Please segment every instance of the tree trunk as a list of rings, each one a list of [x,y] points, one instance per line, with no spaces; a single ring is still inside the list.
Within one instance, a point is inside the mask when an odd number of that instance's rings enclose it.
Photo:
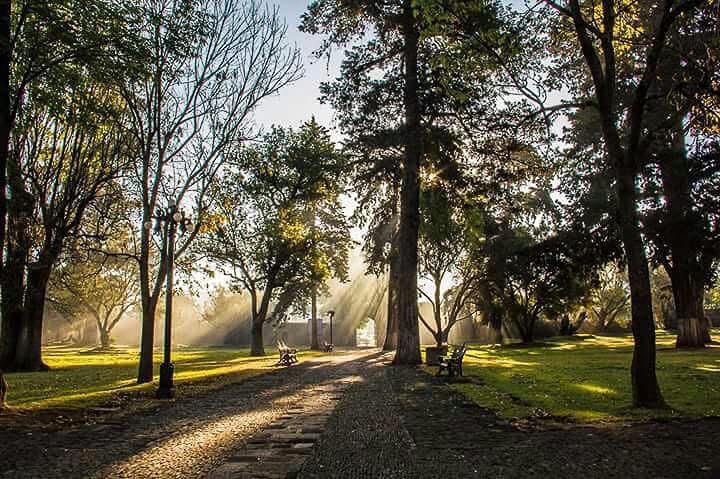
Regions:
[[[438,278],[434,282],[434,298],[435,304],[433,308],[433,312],[435,324],[437,329],[434,335],[438,347],[441,347],[444,342],[444,337],[442,323],[441,298],[441,282]]]
[[[647,259],[640,230],[637,208],[637,193],[634,168],[620,166],[616,162],[616,171],[618,215],[628,267],[628,272],[631,295],[631,323],[634,340],[633,356],[631,370],[633,393],[633,404],[637,407],[658,407],[664,404],[656,376],[656,360],[655,327],[653,316],[651,291]]]
[[[534,331],[535,317],[524,317],[522,327],[518,328],[520,331],[521,339],[524,344],[529,344],[533,342],[534,338]]]
[[[311,349],[316,351],[320,349],[318,338],[317,307],[317,289],[313,284],[311,295]]]
[[[11,37],[11,0],[0,0],[0,275],[2,275],[3,259],[1,254],[5,246],[7,218],[7,175],[6,171],[10,144],[10,136],[12,125],[10,90]],[[4,360],[4,351],[5,347],[4,342],[0,344],[0,365]],[[3,322],[2,334],[4,335],[5,322]]]
[[[689,348],[704,347],[706,343],[706,338],[709,334],[704,316],[702,296],[704,292],[703,288],[694,284],[691,274],[686,274],[683,268],[673,267],[673,274],[671,278],[673,286],[673,296],[678,323],[678,334],[675,347],[682,348]]]
[[[157,301],[153,301],[152,298],[142,298],[142,319],[141,332],[140,355],[139,367],[137,383],[140,384],[152,382],[153,378],[154,367],[153,363],[154,345],[155,316],[157,305]]]
[[[47,286],[51,272],[51,267],[47,265],[29,268],[25,298],[25,306],[13,368],[16,371],[40,371],[50,369],[42,360],[42,336],[44,309]]]
[[[704,276],[698,256],[701,249],[702,235],[698,230],[702,228],[694,218],[690,194],[689,168],[687,162],[687,154],[684,134],[680,123],[672,133],[673,139],[672,146],[660,155],[660,165],[664,194],[667,202],[665,238],[670,248],[672,263],[668,272],[670,278],[679,330],[676,343],[676,347],[703,347],[709,334],[705,326],[703,306],[704,284]]]
[[[263,296],[261,300],[259,309],[257,309],[257,300],[255,294],[251,292],[253,317],[251,327],[251,356],[265,356],[263,336],[263,327],[269,311],[270,301],[273,291],[274,280],[278,269],[276,266],[269,275],[265,289],[263,291]]]
[[[0,368],[0,411],[6,408],[6,400],[8,388],[8,385],[4,377],[3,371]]]
[[[264,319],[258,317],[252,321],[251,332],[251,356],[265,356],[263,334],[263,329]]]
[[[420,111],[418,92],[418,51],[419,33],[416,27],[411,0],[403,0],[404,23],[403,27],[405,74],[404,96],[405,116],[405,153],[401,197],[401,208],[399,232],[399,266],[397,287],[398,291],[398,341],[394,364],[421,364],[417,302],[417,249],[419,222],[419,168],[422,151],[421,138]]]
[[[31,200],[23,189],[17,177],[19,168],[16,162],[12,162],[13,182],[14,188],[8,211],[9,226],[6,244],[5,262],[0,280],[2,288],[2,328],[0,339],[0,368],[7,370],[13,370],[23,320],[24,310],[26,270],[30,245],[28,222]]]
[[[388,277],[388,294],[386,333],[383,348],[384,351],[391,351],[397,349],[398,327],[398,293],[397,286],[398,262],[397,241],[393,239]]]
[[[151,292],[150,279],[150,231],[142,227],[141,236],[140,257],[139,268],[142,311],[142,317],[139,366],[137,384],[153,382],[154,372],[155,323],[155,319],[159,298],[159,288],[154,288]],[[155,285],[161,285],[165,277],[166,271],[166,253],[167,241],[164,239],[161,253],[160,264]],[[144,218],[144,222],[152,220],[149,212]]]
[[[28,251],[18,248],[14,241],[9,241],[6,252],[6,260],[2,276],[2,324],[0,334],[0,368],[11,370],[14,362],[21,328],[23,311],[23,301],[25,270],[25,265]]]
[[[104,328],[100,327],[99,329],[98,327],[101,348],[106,349],[110,348],[111,344],[110,331]]]

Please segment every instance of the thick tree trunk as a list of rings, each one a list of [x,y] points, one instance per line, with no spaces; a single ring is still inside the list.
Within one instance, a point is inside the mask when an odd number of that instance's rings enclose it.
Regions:
[[[106,349],[110,348],[111,344],[110,332],[104,328],[100,327],[101,328],[98,328],[100,343],[100,345],[102,349]]]
[[[251,332],[251,356],[265,356],[263,334],[263,330],[264,318],[258,317],[252,321]]]
[[[2,329],[0,333],[0,368],[11,371],[14,361],[22,323],[25,268],[27,256],[27,251],[19,248],[11,241],[8,245],[6,252],[6,261],[2,276]]]
[[[41,267],[30,267],[28,274],[25,302],[25,306],[13,368],[16,371],[40,371],[50,369],[42,360],[42,337],[44,308],[48,282],[52,267],[45,265]]]
[[[274,280],[278,269],[276,266],[271,272],[268,277],[267,284],[263,292],[263,296],[261,300],[259,310],[257,307],[257,301],[254,291],[252,294],[252,305],[253,317],[251,327],[251,356],[265,356],[263,333],[263,327],[269,311],[270,301],[273,291]]]
[[[398,327],[398,294],[397,285],[398,261],[397,242],[395,239],[392,246],[388,277],[388,293],[387,316],[386,333],[383,348],[384,351],[391,351],[397,349]]]
[[[5,262],[0,282],[2,289],[2,330],[0,338],[0,367],[10,370],[14,368],[16,353],[22,325],[24,312],[26,269],[30,245],[30,241],[28,229],[29,205],[29,199],[27,194],[18,183],[17,174],[14,175],[16,187],[9,208],[8,216],[9,220],[5,256]],[[17,173],[17,163],[13,162],[12,172]]]
[[[709,336],[709,330],[704,317],[703,302],[704,289],[693,283],[692,274],[686,274],[683,268],[673,267],[672,283],[673,287],[673,296],[678,322],[678,334],[675,347],[684,348],[704,347]]]
[[[526,344],[532,343],[534,339],[534,326],[536,321],[535,317],[524,317],[522,327],[519,328],[522,342]]]
[[[140,260],[139,265],[141,300],[142,307],[140,353],[137,384],[153,382],[154,372],[155,322],[155,318],[159,299],[159,286],[164,282],[166,271],[166,251],[166,241],[163,241],[163,248],[161,252],[160,264],[155,283],[156,287],[151,291],[150,268],[150,231],[144,227],[141,232]],[[144,222],[150,221],[151,217],[149,213],[144,217]]]
[[[682,125],[677,125],[673,134],[673,146],[660,155],[660,166],[664,193],[667,205],[665,238],[670,248],[672,263],[668,271],[671,281],[679,331],[676,343],[676,347],[703,347],[710,335],[704,320],[703,302],[704,288],[704,276],[698,255],[701,248],[702,236],[701,232],[702,226],[697,224],[692,208],[690,193],[689,169]]]
[[[142,298],[142,319],[141,330],[140,357],[137,384],[152,382],[154,369],[153,363],[155,318],[157,303],[150,298]]]
[[[628,272],[631,295],[631,321],[634,343],[631,373],[633,392],[633,404],[637,407],[658,407],[664,404],[656,376],[656,359],[655,324],[653,319],[651,291],[648,264],[640,229],[636,207],[637,201],[637,193],[634,168],[616,166],[618,215],[628,267]]]
[[[399,235],[399,264],[397,288],[398,292],[398,341],[394,364],[421,364],[417,302],[417,249],[419,222],[419,169],[422,152],[421,138],[420,109],[418,93],[418,50],[419,34],[416,27],[411,0],[404,0],[403,5],[404,23],[403,27],[405,74],[404,96],[405,116],[405,155],[403,167],[403,173]]]
[[[317,288],[313,286],[311,294],[311,350],[319,350],[320,348],[318,337],[317,298]]]

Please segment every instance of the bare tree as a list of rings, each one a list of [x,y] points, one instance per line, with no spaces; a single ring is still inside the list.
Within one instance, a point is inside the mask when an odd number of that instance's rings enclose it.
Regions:
[[[183,257],[205,220],[208,188],[225,163],[227,146],[252,137],[251,114],[260,101],[301,76],[299,51],[286,43],[286,24],[279,18],[277,9],[263,8],[259,1],[203,0],[192,3],[179,0],[145,0],[143,4],[148,20],[146,34],[152,44],[150,74],[142,81],[127,85],[123,92],[132,112],[132,121],[138,145],[136,170],[130,183],[141,205],[138,251],[135,256],[138,261],[142,310],[141,356],[138,375],[138,383],[150,382],[153,376],[152,352],[154,340],[154,317],[166,273],[163,246],[154,242],[149,227],[154,211],[166,200],[173,199],[179,204],[184,198],[194,204],[195,225],[177,247],[176,257]],[[157,261],[153,260],[152,249],[158,249]]]

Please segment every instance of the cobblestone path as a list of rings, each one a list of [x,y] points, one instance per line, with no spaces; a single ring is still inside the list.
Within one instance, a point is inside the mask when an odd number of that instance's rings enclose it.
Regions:
[[[61,431],[23,430],[0,430],[0,477],[25,478],[184,478],[205,477],[241,451],[247,440],[268,426],[272,428],[289,416],[297,416],[301,407],[307,407],[308,411],[320,404],[337,403],[337,389],[358,380],[357,372],[363,364],[359,359],[372,353],[366,352],[338,353],[331,356],[305,360],[300,364],[255,377],[209,393],[115,422],[111,420],[91,426],[80,425]]]
[[[500,420],[494,414],[475,405],[449,387],[446,379],[435,378],[413,368],[401,367],[368,368],[367,380],[352,386],[327,424],[327,428],[313,454],[298,474],[302,478],[515,478],[720,478],[720,458],[717,453],[717,441],[720,436],[720,418],[635,425],[589,426],[543,422],[519,424]]]
[[[516,423],[500,420],[492,413],[476,406],[447,385],[446,379],[437,379],[413,368],[388,366],[390,356],[371,352],[358,352],[313,359],[232,385],[197,398],[185,400],[159,410],[132,417],[123,422],[77,427],[59,432],[0,431],[0,477],[74,478],[79,477],[114,478],[332,478],[352,479],[461,478],[720,478],[720,458],[717,453],[717,440],[720,436],[720,418],[635,425],[622,424],[595,426],[542,422]]]

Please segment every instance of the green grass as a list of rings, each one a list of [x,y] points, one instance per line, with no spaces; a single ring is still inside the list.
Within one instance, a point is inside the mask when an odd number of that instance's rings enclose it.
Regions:
[[[134,349],[117,348],[107,352],[79,348],[59,347],[49,347],[44,350],[44,360],[51,367],[51,371],[31,373],[10,373],[5,375],[10,386],[8,401],[9,406],[25,409],[62,408],[79,408],[102,404],[130,396],[151,396],[147,392],[155,390],[155,384],[135,385],[138,363],[138,351]],[[264,373],[271,369],[277,360],[277,355],[270,350],[267,357],[249,357],[249,349],[223,348],[188,348],[173,352],[173,361],[175,365],[175,382],[180,394],[189,394],[195,391],[215,388],[240,379]],[[300,358],[321,354],[307,351],[298,353]],[[157,366],[163,359],[158,352],[155,357],[157,376],[158,370]]]
[[[451,384],[481,406],[492,409],[505,418],[554,416],[580,421],[607,421],[678,417],[720,416],[720,347],[716,344],[701,350],[675,350],[674,345],[675,335],[658,331],[657,373],[661,389],[669,408],[661,410],[643,410],[631,408],[630,366],[632,351],[632,336],[597,336],[583,335],[571,338],[552,338],[531,346],[471,346],[465,357],[465,374],[472,382]],[[430,372],[435,372],[436,368],[425,368]],[[720,336],[720,330],[713,333]]]

